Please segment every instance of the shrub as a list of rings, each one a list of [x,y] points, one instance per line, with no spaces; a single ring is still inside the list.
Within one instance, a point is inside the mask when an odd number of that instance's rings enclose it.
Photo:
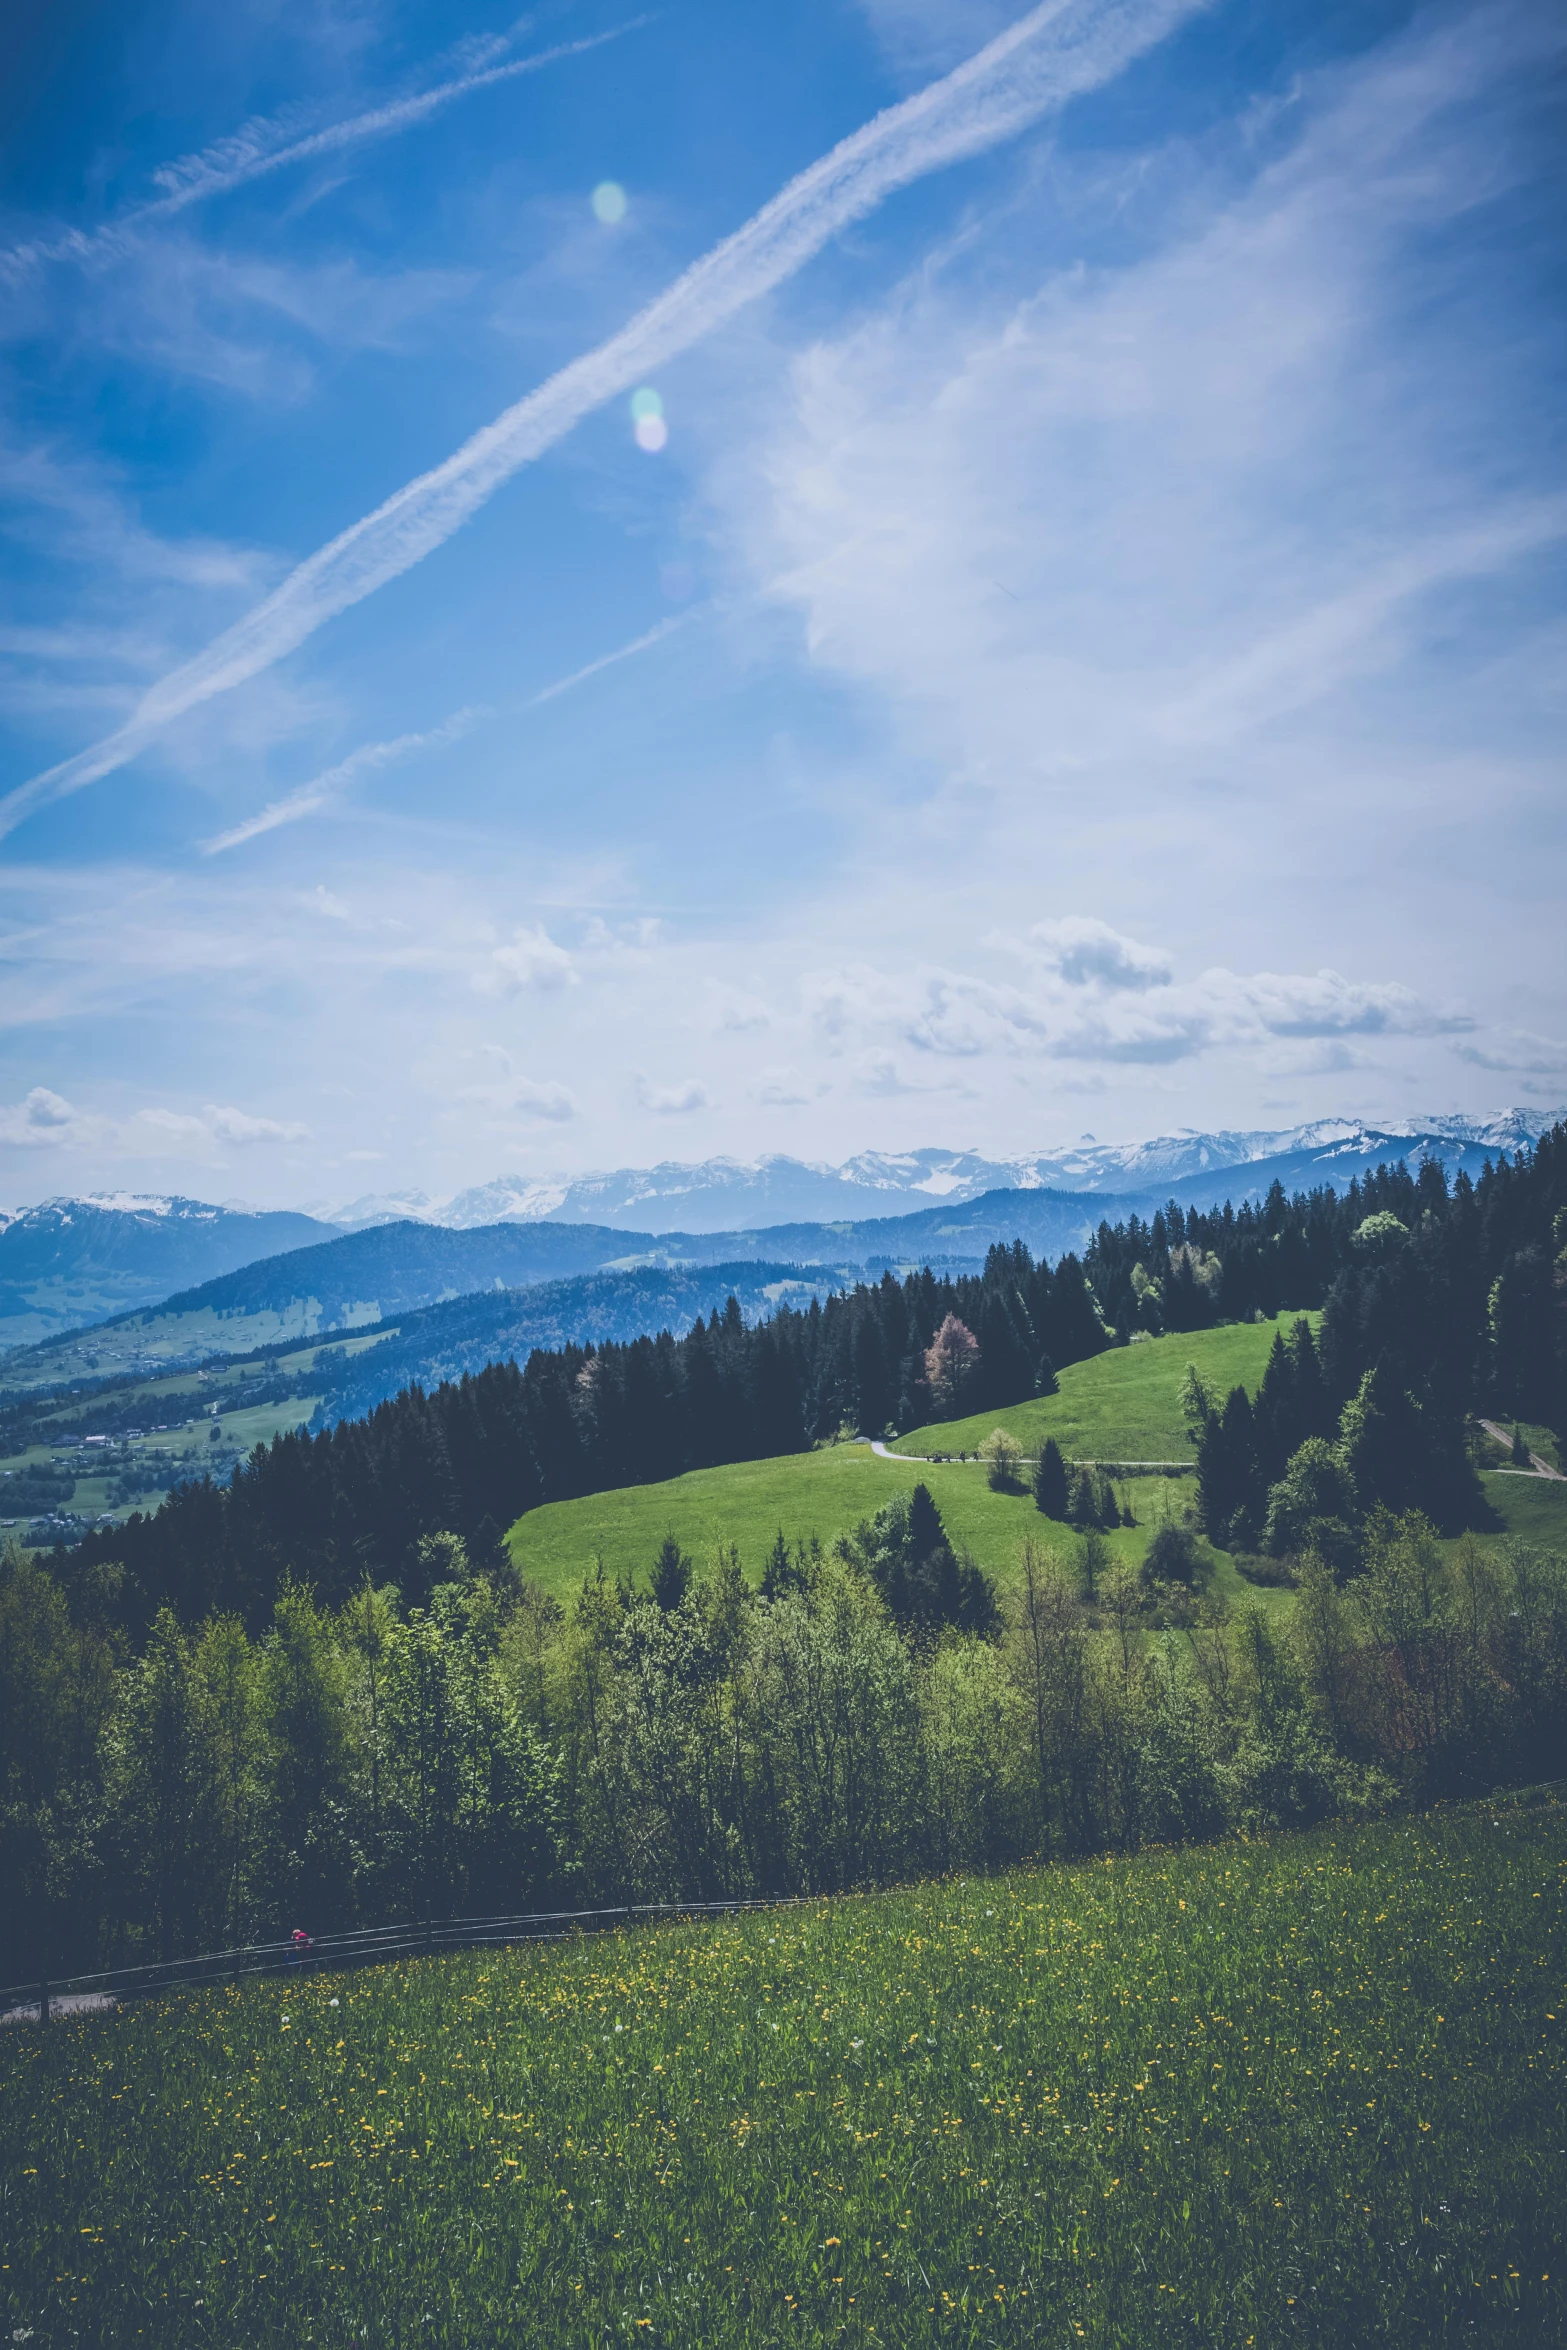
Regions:
[[[1193,1530],[1185,1526],[1167,1523],[1158,1528],[1149,1545],[1144,1562],[1145,1577],[1190,1586],[1195,1582],[1203,1560],[1202,1548]]]
[[[1004,1429],[996,1428],[980,1447],[980,1457],[987,1464],[988,1481],[992,1490],[1002,1491],[1015,1490],[1019,1487],[1022,1456],[1021,1449],[1016,1440]]]

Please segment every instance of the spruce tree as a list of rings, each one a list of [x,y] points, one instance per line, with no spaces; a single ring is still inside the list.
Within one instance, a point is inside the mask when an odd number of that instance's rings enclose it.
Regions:
[[[936,1505],[926,1485],[922,1481],[915,1486],[910,1496],[908,1520],[907,1549],[910,1562],[917,1565],[938,1550],[948,1546],[945,1529]]]
[[[664,1538],[651,1572],[651,1591],[654,1601],[663,1612],[669,1613],[679,1608],[685,1599],[691,1580],[691,1561],[682,1551],[673,1533],[669,1531]]]
[[[1044,1515],[1060,1522],[1066,1518],[1068,1506],[1068,1474],[1065,1463],[1055,1438],[1046,1439],[1040,1451],[1034,1473],[1033,1490],[1037,1509]]]

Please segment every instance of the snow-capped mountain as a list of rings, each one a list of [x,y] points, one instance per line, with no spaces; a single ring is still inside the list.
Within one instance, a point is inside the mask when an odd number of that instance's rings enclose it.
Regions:
[[[1380,1162],[1436,1156],[1475,1175],[1487,1157],[1530,1143],[1553,1122],[1553,1114],[1514,1108],[1485,1119],[1447,1115],[1381,1124],[1332,1118],[1285,1130],[1190,1131],[1128,1144],[1101,1144],[1086,1135],[1078,1145],[1001,1161],[973,1152],[927,1148],[899,1154],[866,1151],[836,1166],[777,1155],[750,1161],[722,1158],[568,1177],[505,1176],[437,1202],[417,1192],[365,1197],[341,1207],[311,1211],[345,1230],[407,1217],[456,1229],[545,1218],[639,1230],[701,1233],[896,1215],[926,1204],[967,1202],[991,1191],[1046,1189],[1116,1195],[1175,1192],[1194,1204],[1206,1194],[1207,1180],[1234,1169],[1254,1170],[1264,1182],[1347,1184],[1352,1175]],[[1218,1186],[1240,1198],[1255,1186],[1250,1182]]]
[[[12,1214],[0,1213],[0,1348],[27,1344],[203,1282],[254,1260],[334,1236],[329,1228],[300,1212],[239,1209],[174,1196],[116,1193],[77,1198],[54,1198]]]
[[[1484,1120],[1446,1116],[1386,1126],[1332,1119],[1282,1131],[1187,1132],[1129,1145],[1102,1145],[1087,1136],[1076,1147],[1004,1161],[952,1150],[861,1154],[836,1167],[779,1156],[748,1163],[725,1158],[571,1178],[504,1177],[440,1201],[416,1191],[363,1197],[330,1213],[270,1212],[168,1196],[123,1193],[53,1199],[0,1219],[0,1352],[48,1340],[256,1266],[269,1295],[306,1279],[317,1314],[328,1311],[323,1283],[342,1249],[356,1312],[369,1299],[414,1305],[476,1287],[526,1285],[629,1261],[703,1263],[724,1257],[809,1264],[919,1260],[980,1261],[992,1240],[1024,1237],[1042,1255],[1081,1246],[1101,1214],[1149,1213],[1173,1196],[1192,1207],[1261,1197],[1275,1180],[1291,1192],[1327,1184],[1339,1189],[1375,1165],[1434,1157],[1473,1176],[1501,1151],[1516,1152],[1555,1121],[1542,1114],[1515,1109]],[[448,1261],[424,1265],[437,1236],[475,1235]],[[299,1267],[269,1273],[263,1261],[308,1250]],[[424,1230],[377,1232],[400,1223]],[[236,1306],[214,1300],[220,1318]]]

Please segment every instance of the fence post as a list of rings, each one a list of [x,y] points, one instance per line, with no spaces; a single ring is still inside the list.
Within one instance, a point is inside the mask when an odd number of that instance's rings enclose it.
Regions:
[[[50,2021],[50,1993],[48,1980],[46,1976],[39,1981],[39,2019],[41,2027],[47,2027]]]

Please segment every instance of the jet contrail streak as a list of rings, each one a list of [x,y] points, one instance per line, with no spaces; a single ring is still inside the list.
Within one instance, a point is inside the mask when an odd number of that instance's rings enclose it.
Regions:
[[[150,689],[133,717],[118,732],[20,785],[0,803],[0,837],[32,810],[121,768],[179,716],[257,675],[295,649],[323,624],[415,565],[452,535],[508,478],[559,440],[586,415],[698,341],[744,306],[792,276],[841,229],[872,211],[887,195],[935,170],[993,147],[1078,93],[1100,86],[1204,4],[1203,0],[1047,0],[949,75],[876,117],[791,182],[738,231],[712,249],[615,335],[570,363],[473,436],[442,464],[411,482],[296,568],[271,595],[201,652]]]
[[[435,729],[360,746],[335,766],[216,837],[201,844],[203,855],[219,854],[330,805],[342,786],[366,772],[373,772],[424,749],[443,747],[460,739],[485,712],[464,707]]]
[[[57,262],[83,261],[128,250],[137,230],[286,167],[408,128],[462,97],[603,46],[651,20],[641,17],[608,31],[462,76],[277,146],[266,144],[267,125],[239,134],[164,172],[170,190],[89,231],[70,230],[50,241],[37,240],[0,253],[0,274],[16,280],[33,268]]]

